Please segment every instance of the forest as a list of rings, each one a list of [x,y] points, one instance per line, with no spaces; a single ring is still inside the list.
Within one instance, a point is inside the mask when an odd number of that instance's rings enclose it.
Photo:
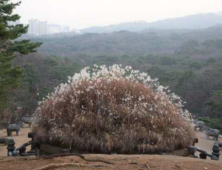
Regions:
[[[43,44],[36,53],[21,57],[17,57],[12,63],[16,66],[21,66],[24,70],[24,72],[21,84],[17,90],[11,92],[10,109],[16,118],[22,115],[32,115],[40,101],[58,85],[67,81],[67,77],[72,75],[77,72],[85,66],[100,65],[107,65],[120,64],[124,66],[129,65],[136,69],[148,73],[153,78],[158,78],[161,84],[165,86],[169,86],[169,89],[179,95],[186,102],[185,109],[189,110],[193,115],[203,120],[210,126],[222,130],[222,35],[222,26],[216,26],[205,29],[200,29],[192,30],[188,29],[166,30],[146,30],[139,32],[121,31],[110,33],[96,34],[98,33],[88,33],[80,35],[73,35],[69,37],[64,37],[60,36],[52,38],[30,37],[32,41],[42,42]]]

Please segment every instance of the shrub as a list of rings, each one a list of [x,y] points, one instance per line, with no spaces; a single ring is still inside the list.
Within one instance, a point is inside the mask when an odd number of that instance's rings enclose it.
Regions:
[[[182,110],[183,104],[179,97],[174,94],[170,94],[166,87],[160,86],[157,81],[150,78],[146,73],[142,73],[129,67],[122,68],[121,66],[115,65],[110,67],[103,66],[90,68],[84,68],[79,74],[75,74],[73,78],[69,77],[68,83],[56,88],[54,93],[50,94],[46,99],[39,103],[39,107],[36,111],[36,117],[32,127],[38,141],[58,146],[68,147],[79,152],[96,153],[109,153],[113,152],[122,153],[151,153],[170,152],[175,150],[184,148],[192,143],[194,136],[194,132],[190,125],[189,113]]]

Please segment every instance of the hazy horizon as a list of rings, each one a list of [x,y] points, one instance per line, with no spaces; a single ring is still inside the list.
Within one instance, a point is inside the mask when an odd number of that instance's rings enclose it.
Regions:
[[[90,2],[87,0],[83,0],[79,1],[75,0],[22,0],[22,4],[16,9],[16,13],[21,14],[21,22],[27,24],[29,19],[37,19],[43,21],[47,21],[51,23],[55,23],[69,26],[75,29],[81,29],[94,26],[103,26],[127,22],[143,21],[150,22],[171,18],[181,17],[189,15],[193,15],[203,13],[217,13],[222,11],[222,0],[196,0],[195,2],[191,0],[157,0],[154,2],[150,0],[118,0],[90,0]],[[20,0],[11,0],[14,2],[18,2]]]

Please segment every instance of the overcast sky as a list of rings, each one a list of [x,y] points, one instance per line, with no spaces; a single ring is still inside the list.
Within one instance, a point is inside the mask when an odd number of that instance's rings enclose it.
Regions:
[[[32,19],[47,20],[48,22],[57,23],[63,25],[67,25],[73,28],[79,29],[88,27],[93,26],[102,26],[111,24],[115,24],[123,22],[136,21],[146,21],[150,22],[162,19],[168,18],[179,17],[187,15],[201,13],[218,12],[222,12],[222,0],[21,0],[22,4],[17,8],[16,12],[20,14],[22,17],[21,21],[24,23],[28,23],[28,19]],[[15,2],[19,0],[11,0]]]

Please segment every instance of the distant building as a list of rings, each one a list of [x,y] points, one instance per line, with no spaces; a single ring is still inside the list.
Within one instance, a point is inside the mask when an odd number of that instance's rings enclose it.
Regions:
[[[34,19],[36,20],[31,19],[33,20],[29,20],[29,28],[28,33],[31,35],[42,36],[40,35],[53,34],[66,32],[70,32],[70,28],[67,26],[63,26],[56,24],[49,24],[45,21],[41,21]]]
[[[44,35],[48,34],[48,24],[45,20],[45,22],[39,22],[39,35]]]
[[[40,24],[38,20],[30,20],[29,23],[29,28],[28,33],[32,35],[40,35]]]
[[[63,26],[61,30],[61,32],[70,32],[70,28],[67,26]]]
[[[57,24],[50,24],[48,25],[49,31],[48,33],[51,34],[60,33],[61,31],[61,26]]]

